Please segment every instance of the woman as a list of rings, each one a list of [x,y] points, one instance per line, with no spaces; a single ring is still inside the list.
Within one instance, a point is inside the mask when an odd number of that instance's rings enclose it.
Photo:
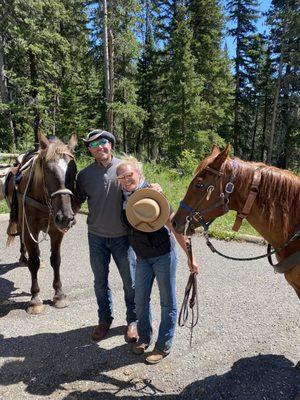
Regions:
[[[137,258],[135,289],[135,298],[138,322],[138,328],[139,340],[133,344],[132,351],[136,354],[143,354],[152,342],[152,319],[150,305],[150,297],[154,279],[156,278],[160,294],[161,314],[161,319],[158,336],[154,350],[147,355],[146,361],[151,364],[159,363],[170,351],[175,330],[177,316],[176,297],[176,278],[177,260],[174,236],[187,255],[186,238],[174,232],[172,228],[171,219],[173,215],[170,211],[167,200],[155,190],[145,189],[149,186],[142,173],[142,165],[133,157],[126,155],[118,166],[116,171],[123,193],[123,218],[129,229],[129,242],[136,254]],[[199,273],[199,268],[197,264],[189,261],[189,267],[192,272]],[[157,216],[151,219],[151,213],[157,212]]]

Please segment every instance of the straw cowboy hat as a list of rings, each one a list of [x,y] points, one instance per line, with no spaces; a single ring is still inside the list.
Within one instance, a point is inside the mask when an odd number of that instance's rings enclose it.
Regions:
[[[153,232],[158,230],[164,226],[168,219],[170,214],[170,208],[167,199],[157,191],[149,188],[145,188],[135,191],[129,198],[125,210],[128,221],[134,228],[144,232]]]

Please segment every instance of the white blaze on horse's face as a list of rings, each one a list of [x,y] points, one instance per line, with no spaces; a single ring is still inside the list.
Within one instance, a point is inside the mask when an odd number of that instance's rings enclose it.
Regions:
[[[58,164],[58,166],[62,169],[64,177],[66,175],[67,167],[68,167],[68,163],[64,158],[60,158]]]

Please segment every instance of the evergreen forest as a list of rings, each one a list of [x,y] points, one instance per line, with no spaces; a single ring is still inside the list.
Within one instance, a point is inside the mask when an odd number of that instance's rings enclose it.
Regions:
[[[55,135],[66,141],[73,132],[81,139],[91,129],[102,128],[115,133],[118,151],[137,155],[139,159],[167,164],[171,167],[186,164],[187,168],[206,155],[213,143],[223,146],[230,142],[235,155],[246,160],[260,161],[299,172],[300,146],[299,111],[299,41],[300,24],[298,0],[272,0],[269,8],[262,17],[257,0],[231,0],[222,2],[214,0],[102,0],[97,1],[67,0],[0,0],[0,152],[20,152],[35,146],[39,130],[47,135]],[[236,45],[234,57],[230,56],[224,40],[230,36]],[[257,20],[263,17],[266,22],[265,34],[257,29]],[[84,147],[80,139],[78,152],[84,154]]]

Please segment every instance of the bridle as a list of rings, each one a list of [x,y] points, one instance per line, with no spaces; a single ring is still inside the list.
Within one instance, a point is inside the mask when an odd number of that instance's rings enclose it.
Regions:
[[[296,252],[286,259],[274,265],[271,259],[271,254],[278,254],[278,253],[300,237],[300,231],[298,231],[284,243],[280,246],[271,250],[271,245],[268,243],[268,249],[266,254],[254,257],[245,257],[241,258],[228,256],[218,251],[210,241],[208,233],[209,226],[214,220],[214,219],[207,222],[204,221],[204,215],[211,211],[220,207],[223,207],[223,213],[219,216],[223,215],[229,211],[229,198],[234,189],[233,178],[235,169],[237,165],[236,160],[232,160],[232,165],[233,167],[223,192],[222,187],[222,181],[221,177],[225,174],[210,167],[204,169],[216,175],[215,181],[220,180],[220,199],[210,206],[199,211],[196,211],[191,207],[182,201],[180,201],[180,207],[189,213],[186,218],[184,233],[186,235],[190,226],[193,230],[200,224],[204,229],[204,236],[206,240],[206,243],[210,250],[227,259],[238,261],[247,261],[260,259],[268,256],[269,263],[274,267],[275,272],[283,273],[291,269],[295,266],[295,258],[297,261],[300,257],[300,252]],[[257,167],[254,171],[250,190],[242,211],[238,212],[232,229],[238,231],[244,218],[248,216],[259,191],[259,187],[261,180],[261,168]],[[210,184],[202,184],[200,188],[206,188],[207,192],[207,200],[208,200],[215,186]],[[194,221],[196,225],[192,225]]]
[[[68,195],[74,196],[73,192],[69,189],[65,188],[59,189],[58,190],[51,193],[49,193],[49,191],[45,183],[45,179],[44,162],[43,163],[44,158],[42,158],[42,163],[41,168],[42,166],[43,185],[43,189],[45,196],[45,201],[48,207],[50,216],[51,215],[53,215],[53,211],[52,200],[56,195],[70,194]],[[70,157],[70,158],[74,160],[74,156],[70,153],[68,152],[64,152],[60,154],[67,155]]]
[[[43,182],[43,195],[45,204],[32,198],[27,195],[29,188],[30,184],[32,180],[34,168],[40,154],[38,152],[33,158],[30,164],[31,168],[24,192],[21,194],[21,198],[23,211],[22,234],[22,240],[24,244],[24,228],[26,223],[27,230],[32,240],[36,243],[40,243],[45,240],[50,228],[51,217],[53,217],[53,211],[52,200],[55,196],[67,194],[71,196],[74,196],[73,192],[69,189],[65,188],[59,189],[51,193],[49,193],[45,183],[44,158],[42,158],[42,165],[41,163]],[[44,232],[40,241],[35,239],[30,229],[25,207],[26,203],[42,211],[48,212],[48,219],[46,231]],[[65,154],[74,159],[74,155],[68,152],[64,152],[60,154]]]
[[[215,169],[208,166],[202,170],[210,172],[216,176],[213,182],[208,184],[204,183],[196,184],[196,187],[200,189],[206,189],[207,193],[206,198],[208,201],[217,184],[219,181],[219,189],[220,191],[219,200],[218,200],[210,206],[199,211],[194,210],[193,208],[188,205],[182,200],[179,202],[181,208],[188,212],[188,216],[186,218],[186,222],[184,232],[185,235],[190,226],[193,230],[200,224],[206,232],[210,225],[214,220],[214,219],[207,222],[204,221],[204,216],[211,211],[221,207],[223,211],[221,215],[223,215],[229,211],[229,199],[234,189],[233,178],[235,168],[237,164],[236,160],[232,160],[232,171],[229,176],[228,180],[223,191],[222,184],[222,177],[224,176],[224,172]]]

